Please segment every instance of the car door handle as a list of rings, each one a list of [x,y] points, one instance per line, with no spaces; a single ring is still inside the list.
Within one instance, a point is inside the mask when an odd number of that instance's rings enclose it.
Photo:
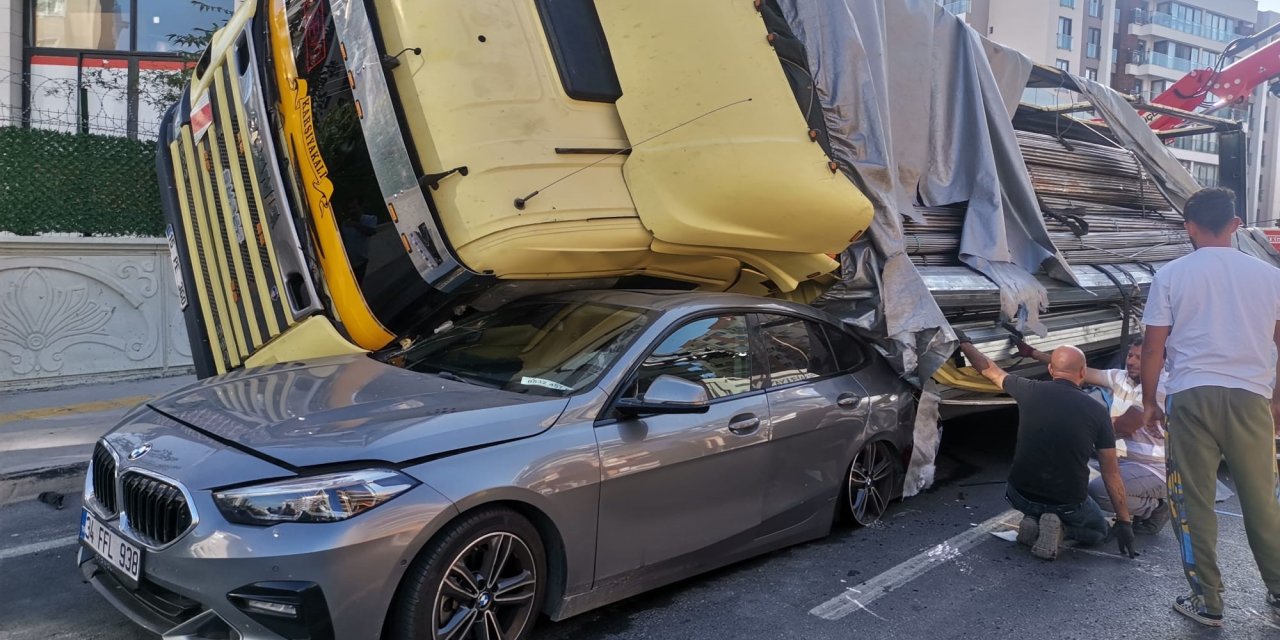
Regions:
[[[837,399],[836,404],[842,408],[851,408],[855,407],[860,403],[861,399],[859,396],[853,393],[843,393]]]
[[[759,418],[753,414],[740,414],[732,418],[728,425],[729,431],[739,435],[744,435],[749,434],[757,430],[760,424]]]

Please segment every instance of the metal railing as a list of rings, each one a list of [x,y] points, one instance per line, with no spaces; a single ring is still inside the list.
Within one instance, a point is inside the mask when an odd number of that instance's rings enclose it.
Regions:
[[[1100,44],[1098,43],[1091,42],[1087,44],[1086,52],[1086,56],[1091,59],[1099,59],[1100,55]]]
[[[1153,24],[1167,27],[1172,29],[1224,43],[1231,41],[1242,35],[1232,31],[1212,28],[1202,23],[1193,22],[1174,17],[1172,14],[1150,11],[1142,9],[1134,9],[1133,21],[1136,24]]]
[[[1130,62],[1134,64],[1150,64],[1180,71],[1188,72],[1199,67],[1189,60],[1168,55],[1163,53],[1155,52],[1146,52],[1138,50],[1134,50],[1130,57]]]
[[[1073,39],[1071,35],[1065,34],[1057,34],[1057,45],[1058,49],[1071,50],[1073,45]]]

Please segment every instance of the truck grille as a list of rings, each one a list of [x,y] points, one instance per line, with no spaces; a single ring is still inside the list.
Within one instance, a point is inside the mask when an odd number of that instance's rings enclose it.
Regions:
[[[118,513],[115,482],[116,478],[116,462],[110,451],[101,443],[97,443],[91,460],[92,470],[92,485],[95,499],[105,512],[112,514]]]
[[[122,480],[124,512],[130,529],[144,542],[163,545],[171,542],[184,533],[192,523],[191,511],[181,490],[166,482],[140,474],[126,472]]]
[[[177,201],[195,279],[194,287],[217,373],[239,367],[249,356],[300,319],[288,302],[287,280],[297,279],[281,265],[286,256],[278,255],[273,236],[279,217],[270,211],[267,202],[278,202],[283,196],[272,185],[269,166],[252,152],[251,129],[260,130],[262,125],[250,122],[239,80],[225,64],[207,72],[213,79],[206,94],[208,127],[195,132],[185,124],[171,146]]]

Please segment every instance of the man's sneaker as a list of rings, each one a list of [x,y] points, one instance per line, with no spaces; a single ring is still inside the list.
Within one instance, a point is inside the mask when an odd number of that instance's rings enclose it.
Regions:
[[[1046,513],[1041,515],[1038,524],[1038,536],[1032,548],[1032,555],[1045,560],[1055,560],[1058,556],[1059,551],[1064,535],[1061,521],[1058,515],[1053,513]]]
[[[1161,499],[1156,507],[1148,517],[1134,520],[1133,527],[1134,532],[1140,534],[1151,535],[1158,534],[1168,523],[1171,517],[1169,505],[1167,500]]]
[[[1034,545],[1039,535],[1039,522],[1037,517],[1025,514],[1019,526],[1016,540],[1018,544],[1030,547]]]
[[[1223,617],[1221,613],[1209,613],[1204,604],[1201,596],[1180,596],[1175,601],[1172,608],[1177,612],[1200,624],[1211,627],[1221,627],[1223,623]]]

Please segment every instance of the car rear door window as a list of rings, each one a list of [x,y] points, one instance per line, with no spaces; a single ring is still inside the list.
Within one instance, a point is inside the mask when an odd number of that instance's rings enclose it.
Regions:
[[[845,372],[858,369],[865,365],[868,359],[868,355],[864,347],[857,339],[847,332],[831,326],[823,326],[840,371]]]
[[[809,320],[779,315],[763,314],[760,318],[760,335],[763,349],[769,365],[769,385],[779,386],[833,374],[839,371],[837,361],[833,356],[821,326]]]
[[[722,315],[696,319],[688,322],[663,339],[639,367],[632,395],[640,398],[659,375],[672,375],[701,384],[707,391],[710,398],[717,399],[746,393],[761,388],[758,377],[753,377],[752,360],[746,315]]]

